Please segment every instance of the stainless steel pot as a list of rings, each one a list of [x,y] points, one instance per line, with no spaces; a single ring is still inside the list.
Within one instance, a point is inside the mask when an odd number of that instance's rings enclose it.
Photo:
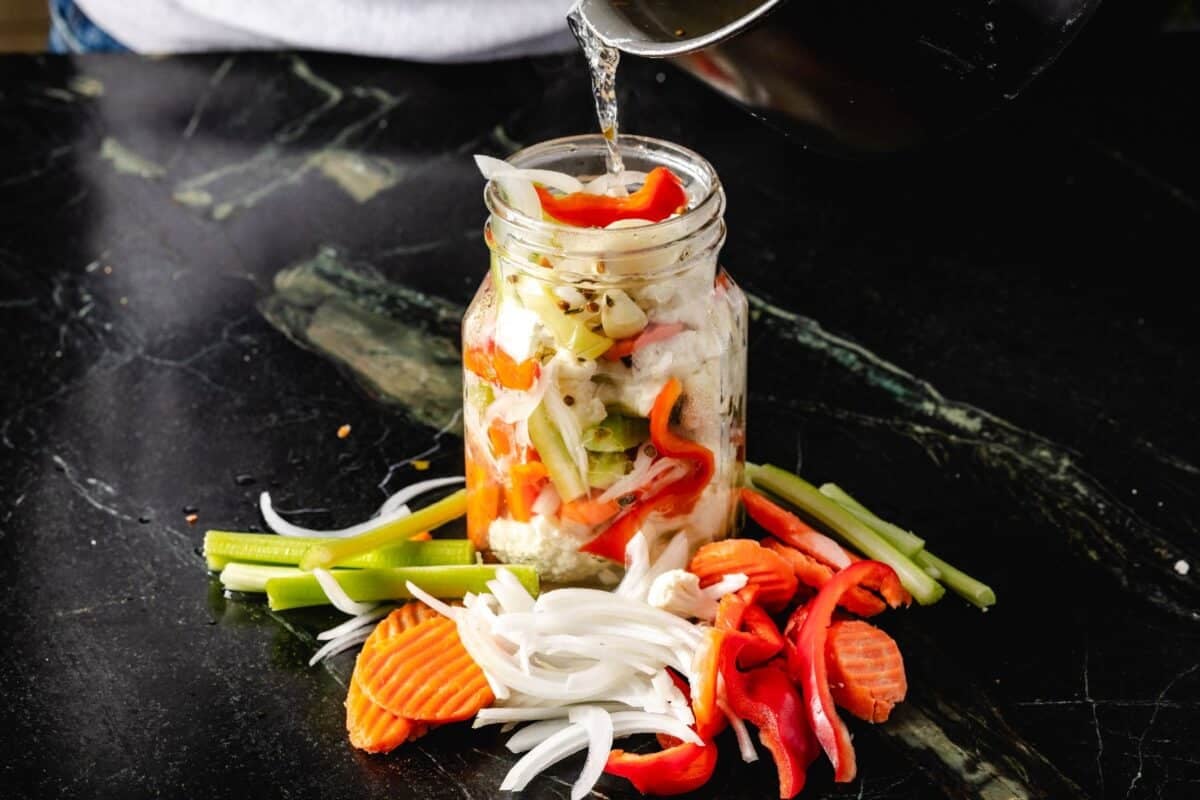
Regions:
[[[860,156],[898,151],[960,129],[982,113],[1015,96],[1060,54],[1101,0],[971,0],[915,2],[887,0],[580,0],[577,9],[603,42],[630,54],[669,59],[766,121],[802,139],[805,144],[830,153]]]

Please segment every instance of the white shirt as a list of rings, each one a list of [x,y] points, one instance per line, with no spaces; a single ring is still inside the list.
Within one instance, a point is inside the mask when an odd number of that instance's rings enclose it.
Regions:
[[[575,0],[75,0],[93,22],[130,49],[142,53],[167,53],[213,50],[254,49],[311,49],[434,62],[474,61],[564,51],[575,47],[564,18]]]

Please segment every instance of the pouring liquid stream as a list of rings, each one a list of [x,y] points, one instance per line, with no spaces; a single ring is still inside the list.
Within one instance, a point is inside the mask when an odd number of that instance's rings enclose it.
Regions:
[[[569,27],[580,46],[588,63],[599,126],[607,147],[607,171],[610,176],[611,193],[625,194],[623,182],[615,179],[624,172],[624,165],[618,146],[618,107],[615,83],[620,51],[603,43],[581,15],[577,6],[567,17]]]

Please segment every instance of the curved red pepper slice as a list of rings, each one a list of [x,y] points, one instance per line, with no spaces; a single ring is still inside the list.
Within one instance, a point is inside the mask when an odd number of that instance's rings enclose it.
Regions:
[[[839,600],[845,592],[862,582],[882,582],[893,570],[885,564],[873,561],[860,561],[838,572],[806,605],[807,612],[796,636],[793,665],[802,688],[808,719],[819,743],[833,765],[837,782],[851,782],[856,774],[856,761],[848,730],[836,711],[828,681],[825,653],[827,630]]]
[[[760,740],[772,754],[778,773],[781,798],[793,798],[804,788],[808,768],[820,753],[820,748],[808,723],[804,710],[804,702],[795,685],[784,671],[775,666],[766,666],[743,672],[738,669],[737,662],[744,649],[755,638],[745,633],[728,633],[721,657],[721,673],[725,683],[725,698],[732,712],[757,727]]]
[[[708,740],[703,746],[685,742],[655,753],[643,754],[612,750],[604,771],[630,780],[638,791],[647,795],[673,795],[687,793],[700,788],[711,778],[716,764],[718,748],[714,742]]]
[[[653,222],[658,222],[687,207],[688,199],[680,179],[668,169],[660,166],[650,171],[641,188],[625,198],[581,192],[576,192],[563,196],[555,196],[542,186],[535,186],[544,213],[561,222],[580,227],[606,227],[616,221],[626,219],[643,219]]]
[[[652,495],[638,500],[600,534],[582,547],[581,551],[620,562],[624,561],[626,546],[650,514],[656,512],[670,516],[689,512],[699,496],[711,479],[715,469],[713,454],[707,447],[675,435],[669,427],[671,413],[682,392],[682,385],[677,378],[671,378],[657,396],[650,413],[650,434],[652,442],[659,454],[692,462],[692,468],[687,475],[664,486]]]

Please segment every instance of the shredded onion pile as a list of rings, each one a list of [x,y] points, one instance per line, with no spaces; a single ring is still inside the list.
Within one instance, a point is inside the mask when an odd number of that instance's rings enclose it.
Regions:
[[[647,540],[640,532],[629,542],[626,577],[614,591],[577,587],[553,589],[534,599],[513,575],[502,568],[488,585],[490,593],[466,596],[462,607],[451,607],[409,582],[410,593],[455,622],[462,644],[484,673],[496,697],[496,706],[479,711],[474,726],[526,723],[508,742],[509,750],[525,753],[505,777],[500,789],[519,792],[542,771],[575,753],[587,750],[586,763],[572,789],[572,799],[586,796],[602,773],[614,738],[644,733],[664,733],[688,742],[703,743],[689,726],[695,721],[688,702],[669,674],[668,667],[694,684],[694,664],[702,636],[701,628],[674,614],[647,604],[646,595],[657,576],[686,565],[690,550],[685,533],[675,535],[652,561]]]

